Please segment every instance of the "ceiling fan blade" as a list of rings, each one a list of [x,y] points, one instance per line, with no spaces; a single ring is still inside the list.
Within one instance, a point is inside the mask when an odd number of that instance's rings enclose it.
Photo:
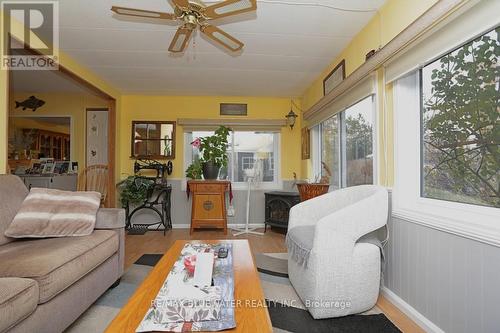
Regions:
[[[257,6],[256,0],[225,0],[225,1],[206,7],[204,11],[205,16],[211,19],[214,19],[246,12],[256,10]]]
[[[175,20],[176,18],[175,14],[169,13],[152,11],[137,9],[122,7],[112,6],[111,10],[117,14],[122,15],[140,17],[152,18],[161,19]]]
[[[179,27],[169,47],[169,51],[175,53],[179,53],[184,51],[187,45],[193,31],[193,30],[182,27]]]
[[[203,33],[209,38],[223,46],[228,49],[234,52],[241,50],[244,45],[243,43],[235,38],[224,31],[212,25],[205,25],[200,27],[202,33]]]
[[[188,10],[189,8],[189,4],[188,0],[173,0],[171,1],[175,4],[174,5],[184,10]]]

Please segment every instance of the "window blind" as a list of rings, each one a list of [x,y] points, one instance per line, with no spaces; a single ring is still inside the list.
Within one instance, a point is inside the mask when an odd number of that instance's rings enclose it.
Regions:
[[[234,130],[245,131],[257,131],[276,132],[280,132],[282,128],[287,125],[284,113],[283,119],[231,119],[227,118],[209,119],[181,118],[177,120],[177,124],[183,127],[184,132],[197,131],[211,131],[215,130],[222,125],[229,127]]]

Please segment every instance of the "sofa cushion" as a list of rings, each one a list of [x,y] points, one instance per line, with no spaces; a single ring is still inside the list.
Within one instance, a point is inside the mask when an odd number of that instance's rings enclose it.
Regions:
[[[119,245],[118,234],[111,230],[96,230],[90,236],[43,239],[35,240],[21,240],[9,243],[0,247],[0,277],[21,277],[34,279],[38,284],[40,292],[39,303],[45,303],[78,280],[117,252]]]
[[[286,238],[286,243],[289,255],[291,256],[291,258],[301,265],[307,266],[309,255],[313,245],[315,230],[315,225],[307,225],[305,226],[299,226],[295,227],[288,231]]]
[[[63,191],[55,189],[39,188],[33,188],[23,202],[18,212],[5,232],[5,236],[16,238],[44,238],[51,237],[84,236],[91,234],[94,229],[97,211],[100,205],[101,194],[97,192],[81,192]]]
[[[11,223],[20,208],[23,201],[26,197],[28,193],[28,190],[21,179],[19,177],[12,175],[0,175],[0,245],[2,245],[12,241],[12,239],[5,237],[4,233]]]
[[[2,332],[13,326],[34,312],[37,306],[39,297],[39,291],[37,283],[33,280],[20,278],[0,278],[0,332]]]

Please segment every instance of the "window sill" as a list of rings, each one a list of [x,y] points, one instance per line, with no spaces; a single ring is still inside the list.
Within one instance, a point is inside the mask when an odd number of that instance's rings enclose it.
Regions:
[[[446,218],[441,216],[404,209],[393,209],[391,215],[396,218],[404,220],[408,222],[417,224],[437,230],[452,234],[469,239],[494,246],[500,247],[500,226],[493,226],[479,225],[472,223],[467,223],[450,218]]]

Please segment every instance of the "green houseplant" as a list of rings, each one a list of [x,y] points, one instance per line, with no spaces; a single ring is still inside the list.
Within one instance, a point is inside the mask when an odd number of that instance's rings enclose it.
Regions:
[[[141,204],[146,200],[148,195],[148,191],[153,184],[152,184],[151,180],[133,176],[130,176],[116,184],[120,194],[120,201],[123,207],[125,207],[129,204]]]
[[[199,160],[195,160],[186,170],[186,177],[192,179],[201,179],[202,177],[202,172],[203,174],[201,162]]]
[[[200,152],[201,157],[199,162],[201,165],[204,179],[209,180],[213,180],[217,179],[221,167],[226,167],[228,162],[227,149],[229,133],[231,131],[228,127],[220,126],[213,135],[201,138],[197,138],[191,143],[193,147],[197,148]]]

